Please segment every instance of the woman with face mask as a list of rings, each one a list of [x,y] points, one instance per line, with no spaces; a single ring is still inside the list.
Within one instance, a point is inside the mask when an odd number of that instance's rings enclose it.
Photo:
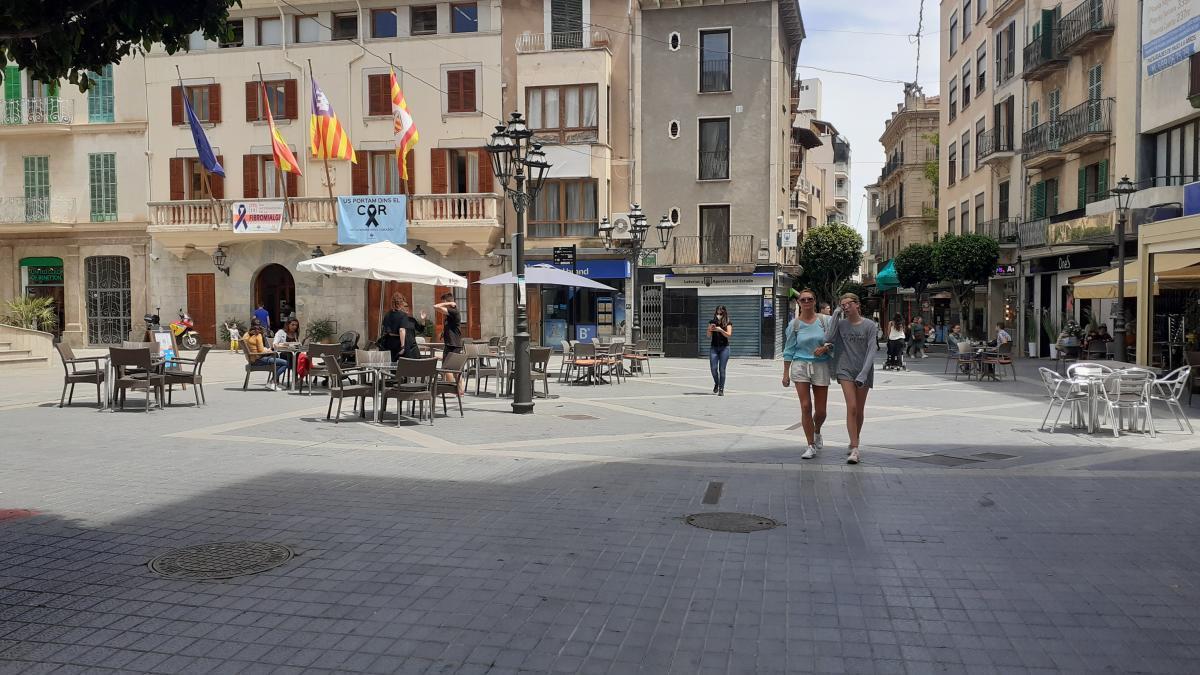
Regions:
[[[729,357],[729,348],[730,340],[733,330],[733,325],[729,320],[727,309],[724,305],[720,305],[715,310],[713,319],[708,324],[707,333],[710,338],[710,367],[714,383],[713,393],[723,397],[724,391],[727,365]]]

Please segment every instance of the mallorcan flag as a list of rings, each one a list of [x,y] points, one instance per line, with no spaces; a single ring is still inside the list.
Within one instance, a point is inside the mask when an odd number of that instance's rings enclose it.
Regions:
[[[260,83],[260,87],[271,135],[272,150],[276,165],[281,171],[298,175],[302,175],[298,162],[282,138],[274,122],[269,100],[266,93],[265,85]]]
[[[312,156],[321,159],[344,159],[356,164],[356,154],[351,142],[340,123],[329,101],[318,85],[314,77],[312,81],[312,115],[310,125],[311,148]]]
[[[407,168],[406,156],[419,140],[419,135],[412,117],[408,111],[407,103],[398,84],[394,70],[390,78],[392,109],[394,124],[394,134],[396,146],[397,160],[401,178],[405,180],[409,179]]]

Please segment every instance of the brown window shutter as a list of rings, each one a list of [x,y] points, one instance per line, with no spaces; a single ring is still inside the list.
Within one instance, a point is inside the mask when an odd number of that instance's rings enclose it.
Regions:
[[[464,274],[468,281],[468,319],[467,328],[468,336],[474,339],[481,339],[481,331],[480,312],[481,308],[480,293],[480,285],[477,283],[480,279],[480,272],[476,271],[469,271]]]
[[[368,115],[371,116],[390,114],[390,105],[386,104],[387,100],[388,78],[386,75],[368,75]]]
[[[431,148],[431,192],[434,194],[444,194],[448,193],[448,162],[447,151],[443,149]]]
[[[294,78],[284,81],[285,97],[285,117],[289,119],[298,119],[297,82]]]
[[[177,201],[185,199],[185,182],[186,160],[183,158],[169,158],[170,187],[170,200]]]
[[[462,79],[463,71],[449,71],[447,74],[447,111],[453,113],[462,111]]]
[[[208,122],[217,123],[221,121],[222,108],[221,103],[221,84],[212,84],[208,85],[209,95],[209,115]]]
[[[257,82],[245,82],[246,109],[246,121],[252,122],[260,120],[259,105],[259,91]]]
[[[476,71],[472,70],[468,70],[461,73],[461,112],[476,112]]]
[[[171,89],[171,117],[173,125],[181,125],[186,123],[185,115],[182,96],[182,88],[179,86],[173,86]]]
[[[369,187],[368,180],[368,173],[370,162],[370,153],[363,151],[357,151],[358,162],[351,165],[351,189],[353,195],[364,195],[368,194]]]
[[[258,197],[259,173],[259,157],[256,155],[243,155],[243,198],[250,199]]]
[[[416,178],[415,169],[415,157],[416,153],[410,150],[406,156],[406,161],[408,177],[407,183],[405,187],[407,194],[413,194],[415,191],[415,182]]]
[[[298,197],[298,185],[300,176],[290,173],[285,173],[286,191],[288,197]]]
[[[494,191],[492,163],[490,155],[486,149],[477,149],[475,151],[478,157],[478,182],[480,193],[491,193]]]
[[[224,177],[214,174],[209,174],[209,183],[212,196],[216,199],[224,199]],[[217,155],[216,160],[224,168],[223,156]]]

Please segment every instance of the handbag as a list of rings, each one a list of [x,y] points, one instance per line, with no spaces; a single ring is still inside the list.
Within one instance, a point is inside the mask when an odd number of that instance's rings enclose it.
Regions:
[[[308,354],[304,352],[297,353],[297,362],[296,369],[298,378],[303,378],[308,374],[310,367],[310,363]]]

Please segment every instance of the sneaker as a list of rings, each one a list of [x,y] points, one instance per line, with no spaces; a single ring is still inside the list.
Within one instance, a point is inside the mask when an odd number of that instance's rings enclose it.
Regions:
[[[801,459],[813,459],[816,455],[816,448],[811,445],[807,447],[805,452],[801,455]]]
[[[724,394],[724,389],[722,388],[720,388],[718,392],[718,396],[723,396]]]
[[[714,385],[713,390],[713,394],[718,394],[719,390],[719,385]]]
[[[276,391],[277,389],[276,385],[272,382],[268,382],[267,384],[266,382],[265,388],[270,391]]]
[[[822,436],[819,432],[815,433],[813,446],[818,451],[823,449],[823,440]]]

